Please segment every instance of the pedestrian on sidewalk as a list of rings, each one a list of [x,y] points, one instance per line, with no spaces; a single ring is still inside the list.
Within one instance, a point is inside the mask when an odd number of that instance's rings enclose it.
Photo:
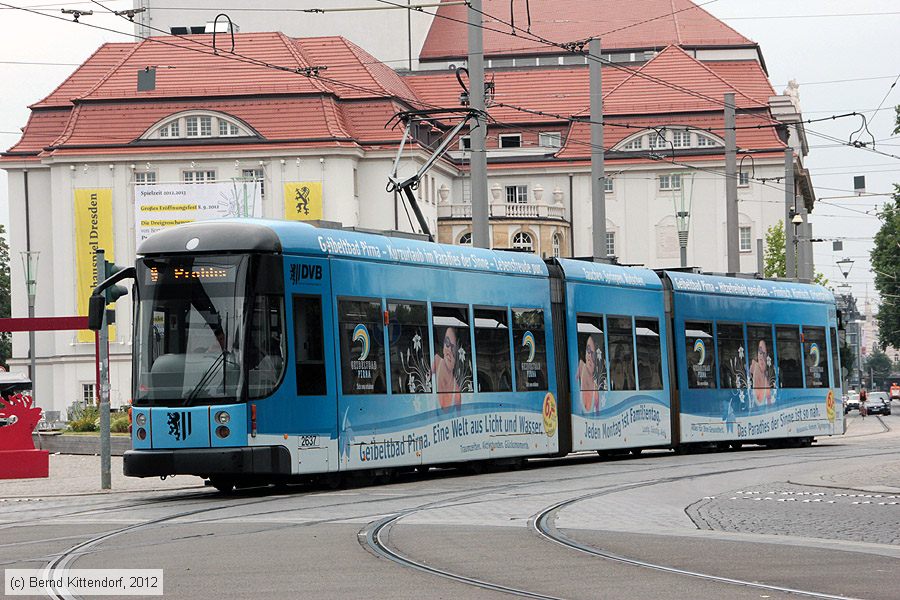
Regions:
[[[867,401],[867,393],[865,388],[861,388],[859,398],[859,412],[863,419],[866,417],[867,411],[866,403]]]

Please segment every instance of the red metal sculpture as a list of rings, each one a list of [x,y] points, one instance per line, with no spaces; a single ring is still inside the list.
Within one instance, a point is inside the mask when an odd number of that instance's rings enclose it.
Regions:
[[[32,434],[41,416],[41,409],[33,406],[33,400],[31,396],[19,392],[0,399],[0,422],[7,423],[0,427],[0,479],[39,478],[49,476],[49,451],[35,449]]]

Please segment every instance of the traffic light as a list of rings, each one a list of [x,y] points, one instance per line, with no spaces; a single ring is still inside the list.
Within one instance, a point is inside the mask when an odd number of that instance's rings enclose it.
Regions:
[[[121,297],[127,294],[128,292],[124,286],[115,284],[108,287],[103,291],[107,304],[113,304]],[[104,270],[101,281],[104,281],[124,269],[124,267],[121,267],[111,262],[104,260],[103,266]]]

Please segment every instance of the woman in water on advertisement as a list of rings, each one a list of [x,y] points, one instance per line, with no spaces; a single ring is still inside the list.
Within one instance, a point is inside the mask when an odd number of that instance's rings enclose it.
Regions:
[[[461,405],[461,389],[457,377],[457,367],[459,347],[459,342],[456,328],[448,326],[445,330],[441,350],[435,355],[432,368],[433,378],[436,382],[436,388],[441,409],[447,409],[451,407]]]
[[[600,409],[600,396],[599,391],[605,387],[602,363],[602,349],[598,349],[598,343],[595,335],[589,335],[585,343],[584,353],[578,364],[576,376],[581,392],[581,402],[585,413],[589,413]]]
[[[753,390],[756,407],[761,407],[775,402],[772,397],[768,371],[768,357],[767,346],[765,340],[760,340],[757,345],[757,350],[756,357],[751,360],[750,365],[750,377]]]

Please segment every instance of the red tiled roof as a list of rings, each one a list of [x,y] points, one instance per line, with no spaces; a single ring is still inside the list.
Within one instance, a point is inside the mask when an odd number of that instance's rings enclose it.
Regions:
[[[667,48],[639,69],[607,67],[602,68],[604,96],[604,115],[653,114],[677,112],[722,111],[725,92],[735,92],[737,107],[742,108],[760,108],[766,106],[772,90],[764,73],[756,61],[733,61],[707,64],[696,60],[677,46]],[[587,114],[589,103],[589,69],[582,67],[504,71],[493,72],[496,102],[559,115]],[[458,106],[460,89],[454,73],[441,72],[406,76],[407,83],[426,103],[442,106]],[[496,120],[521,123],[550,121],[552,117],[530,114],[503,106],[495,106],[488,111]]]
[[[601,36],[604,50],[651,48],[660,48],[673,44],[688,46],[746,46],[755,44],[689,0],[533,0],[528,3],[531,15],[531,36],[520,30],[513,36],[510,24],[510,3],[505,0],[484,0],[483,9],[486,14],[484,26],[484,51],[487,55],[560,53],[561,49],[536,41],[536,36],[559,43]],[[422,60],[463,57],[467,54],[467,6],[460,4],[439,6],[420,54]],[[525,2],[513,2],[515,25],[523,30],[529,28]]]
[[[403,79],[392,69],[376,59],[363,49],[342,37],[329,37],[325,38],[302,38],[293,40],[304,56],[315,65],[327,65],[328,69],[320,73],[320,80],[342,98],[367,98],[376,95],[396,96],[409,101],[417,100]]]
[[[65,128],[71,113],[71,108],[48,110],[32,110],[22,138],[14,146],[9,149],[9,153],[33,153],[38,152],[51,143],[60,135]]]
[[[741,108],[762,108],[767,106],[768,95],[762,98],[753,98],[738,87],[729,83],[701,62],[692,57],[679,47],[669,46],[635,72],[631,73],[624,81],[604,96],[604,114],[632,114],[650,112],[656,113],[722,110],[725,93],[734,92],[736,107]]]
[[[41,108],[53,106],[71,108],[71,100],[79,96],[92,87],[116,65],[135,48],[135,43],[106,43],[98,48],[88,59],[47,97],[32,105],[31,108]]]

